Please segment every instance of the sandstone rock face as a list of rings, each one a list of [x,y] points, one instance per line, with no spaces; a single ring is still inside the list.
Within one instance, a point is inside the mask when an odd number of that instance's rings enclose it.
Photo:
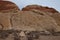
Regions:
[[[60,26],[60,13],[56,10],[54,8],[44,7],[37,5],[29,5],[22,9],[24,11],[36,11],[37,12],[41,11],[47,14],[55,19],[56,23]]]
[[[60,26],[60,13],[56,13],[44,12],[45,13],[54,19],[59,26]],[[33,9],[33,10],[30,11],[34,12],[39,12],[39,10],[38,10]],[[42,10],[42,12],[43,12],[43,11]]]
[[[26,11],[30,11],[32,9],[41,10],[39,11],[47,12],[54,13],[58,13],[58,11],[53,8],[45,7],[37,5],[29,5],[25,7],[21,10]]]
[[[58,25],[60,26],[60,13],[56,13],[50,16],[53,17]]]
[[[1,30],[0,30],[0,40],[40,40],[40,39],[43,40],[46,39],[46,40],[53,40],[54,38],[55,40],[59,40],[60,39],[60,36],[57,37],[57,36],[53,36],[54,35],[56,34],[56,32],[60,32],[60,27],[57,24],[53,18],[46,14],[47,14],[41,11],[37,12],[36,11],[20,11],[16,13],[11,13],[9,12],[9,13],[0,13],[0,28]],[[48,36],[45,36],[45,35],[48,35]],[[57,34],[60,35],[60,34]],[[44,35],[44,36],[41,36]],[[49,36],[49,35],[51,35]],[[45,38],[43,39],[43,38]],[[51,36],[52,35],[52,36]],[[50,39],[49,39],[50,38]]]
[[[11,26],[10,21],[10,14],[6,13],[8,14],[0,13],[0,24],[5,31],[8,27],[8,30]]]
[[[58,30],[59,27],[56,23],[54,19],[46,14],[42,12],[36,12],[36,13],[29,11],[23,11],[25,12],[21,11],[20,12],[14,13],[13,14],[7,13],[0,13],[0,24],[3,25],[3,29],[5,30],[7,28],[8,29],[12,28],[10,29],[21,30],[25,30],[34,31],[38,30],[39,31],[43,31],[47,30],[52,31],[52,30],[56,31],[60,30],[59,28]],[[2,18],[1,19],[1,17],[2,17]]]
[[[41,32],[43,28],[43,31],[46,27],[46,29],[50,29],[53,30],[51,29],[57,30],[55,29],[60,30],[57,28],[59,28],[54,19],[46,14],[47,13],[39,12],[41,13],[37,12],[39,13],[35,12],[37,13],[31,12],[20,12],[20,14],[14,15],[12,18],[13,26],[15,27],[16,25],[16,27],[21,25],[20,29],[21,28],[24,29],[26,28],[31,30],[33,29],[37,30],[41,30]],[[25,26],[25,28],[23,27]],[[17,22],[17,20],[18,20],[18,21]],[[19,22],[19,20],[20,20],[20,21]],[[32,29],[30,29],[30,28],[31,28]]]
[[[60,25],[59,27],[60,23],[60,14],[57,13],[59,12],[51,8],[45,7],[44,9],[41,5],[42,10],[41,8],[40,10],[38,6],[38,9],[36,5],[35,7],[35,5],[30,8],[30,7],[29,5],[27,9],[25,8],[23,8],[23,11],[20,11],[17,6],[13,3],[5,1],[0,1],[0,8],[1,6],[0,11],[0,40],[60,40]],[[2,7],[2,5],[3,5],[3,6]],[[19,12],[16,12],[17,11]],[[4,13],[3,14],[3,12],[4,12]],[[42,35],[43,35],[43,36],[42,37]],[[47,36],[46,37],[46,35],[47,35]]]
[[[8,1],[0,1],[0,12],[13,12],[11,11],[15,12],[13,11],[18,11],[19,9],[16,4],[13,3]]]

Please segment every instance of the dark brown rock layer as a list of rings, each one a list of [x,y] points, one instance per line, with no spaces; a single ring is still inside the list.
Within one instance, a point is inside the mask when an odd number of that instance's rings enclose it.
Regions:
[[[34,9],[46,12],[54,13],[58,13],[58,11],[53,8],[45,7],[37,5],[29,5],[25,7],[21,10],[25,11],[29,11],[33,9]]]
[[[15,11],[19,10],[19,9],[16,4],[13,3],[8,1],[0,1],[0,12],[6,12],[11,11]]]

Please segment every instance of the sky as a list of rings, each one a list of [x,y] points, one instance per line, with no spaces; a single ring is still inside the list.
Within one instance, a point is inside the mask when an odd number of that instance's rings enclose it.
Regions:
[[[13,2],[21,9],[26,6],[29,5],[35,4],[39,5],[46,6],[54,8],[60,12],[60,7],[59,3],[60,5],[60,0],[11,0],[9,1]]]

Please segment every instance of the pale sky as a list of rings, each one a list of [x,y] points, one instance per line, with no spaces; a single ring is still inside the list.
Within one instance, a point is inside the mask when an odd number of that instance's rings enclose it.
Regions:
[[[52,7],[59,11],[60,13],[60,7],[59,9],[60,5],[60,0],[9,0],[13,2],[21,9],[27,5],[34,4],[36,4],[44,6]]]

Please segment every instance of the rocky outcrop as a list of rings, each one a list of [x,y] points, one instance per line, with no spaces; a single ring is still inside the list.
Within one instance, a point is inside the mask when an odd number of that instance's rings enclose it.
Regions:
[[[21,12],[14,13],[10,14],[12,13],[0,13],[0,17],[1,21],[0,19],[0,24],[2,25],[2,29],[5,30],[9,29],[22,30],[34,31],[38,30],[36,31],[47,31],[47,30],[51,32],[52,32],[52,30],[56,32],[59,31],[60,31],[60,28],[59,27],[53,18],[42,12],[36,12],[36,13],[29,11],[19,11]],[[3,18],[1,18],[1,17],[2,17]]]
[[[15,12],[19,10],[20,10],[17,6],[17,5],[11,2],[7,1],[0,1],[0,12],[5,12],[3,13],[8,12]]]
[[[43,11],[42,10],[41,11],[40,10],[32,9],[28,11],[23,10],[23,11],[18,11],[18,12],[15,12],[20,9],[15,9],[15,6],[14,7],[11,6],[12,4],[10,5],[7,3],[8,5],[13,8],[10,8],[8,6],[4,6],[7,7],[6,9],[5,8],[0,8],[1,9],[1,12],[0,12],[0,40],[60,40],[60,26],[59,25],[57,25],[58,22],[59,22],[58,19],[60,17],[58,16],[58,12],[55,11],[55,12],[51,12],[50,10],[49,12]],[[54,15],[52,16],[51,14],[53,14],[54,13]],[[56,22],[55,19],[57,20],[57,24]],[[13,10],[11,11],[11,10]],[[5,12],[7,12],[5,13]],[[49,13],[51,13],[49,14]],[[42,36],[42,35],[44,35]],[[5,1],[4,1],[5,2]],[[2,3],[3,3],[3,2]],[[1,4],[0,4],[1,5]],[[13,12],[12,11],[13,11]],[[4,13],[3,12],[4,12]],[[12,13],[11,13],[12,12]],[[55,13],[56,12],[56,13]],[[59,20],[60,20],[60,19]],[[47,36],[46,36],[47,35]]]
[[[39,10],[45,12],[56,13],[58,13],[58,11],[53,8],[45,7],[37,5],[29,5],[25,7],[21,10],[24,11],[29,11],[33,9]]]
[[[29,5],[22,9],[24,11],[33,11],[36,12],[34,11],[38,12],[41,11],[54,18],[57,24],[60,26],[60,13],[56,10],[53,8],[45,7],[37,5]]]
[[[27,27],[27,30],[38,30],[42,31],[45,30],[46,27],[46,30],[50,30],[51,32],[52,29],[55,30],[57,29],[57,31],[59,27],[58,26],[53,18],[42,12],[39,13],[39,12],[34,13],[34,12],[29,11],[23,12],[23,11],[19,13],[21,14],[15,14],[12,18],[12,23],[14,27],[14,30],[16,26],[16,29],[20,29],[23,30],[21,29],[26,30]],[[19,22],[19,20],[20,20],[20,21]],[[19,27],[21,28],[18,28]]]

